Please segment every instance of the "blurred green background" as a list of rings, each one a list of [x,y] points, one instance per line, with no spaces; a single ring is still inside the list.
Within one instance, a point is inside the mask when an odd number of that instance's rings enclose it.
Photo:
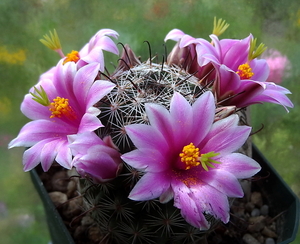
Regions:
[[[68,53],[72,50],[79,50],[95,32],[102,28],[111,28],[120,33],[119,42],[129,43],[134,51],[144,59],[148,58],[148,46],[142,42],[146,40],[151,43],[152,53],[164,54],[163,39],[172,28],[178,28],[193,36],[207,38],[212,31],[213,17],[224,18],[231,26],[220,38],[244,38],[251,33],[270,48],[281,53],[281,59],[273,59],[273,68],[278,71],[280,65],[285,65],[285,71],[281,79],[281,85],[291,90],[293,94],[289,96],[296,106],[287,113],[282,106],[272,104],[256,105],[252,107],[252,123],[254,130],[259,130],[263,123],[264,129],[253,136],[253,140],[296,194],[300,197],[300,152],[299,148],[300,98],[298,94],[300,86],[300,5],[299,0],[199,0],[149,0],[145,1],[123,0],[87,0],[0,0],[0,24],[1,28],[0,43],[0,156],[0,228],[1,244],[31,243],[41,244],[50,242],[42,204],[32,185],[29,174],[22,171],[21,159],[24,148],[7,150],[7,145],[18,133],[20,129],[28,120],[21,113],[19,108],[25,94],[37,82],[39,75],[55,65],[59,58],[57,54],[43,46],[39,41],[42,36],[55,28],[60,36],[64,52]],[[106,60],[116,63],[116,58],[108,55]],[[169,51],[174,44],[170,40],[167,45]],[[299,233],[294,243],[300,243]]]

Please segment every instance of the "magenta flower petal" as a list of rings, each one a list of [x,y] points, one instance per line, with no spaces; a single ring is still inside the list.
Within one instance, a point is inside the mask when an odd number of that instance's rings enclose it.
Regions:
[[[129,125],[125,127],[126,131],[126,132],[131,139],[135,145],[137,147],[141,149],[146,148],[150,148],[159,146],[161,148],[166,151],[168,151],[169,147],[169,146],[159,131],[155,130],[150,126],[142,124],[135,124],[133,125]]]
[[[225,155],[231,152],[235,151],[241,147],[240,145],[244,142],[245,142],[249,135],[251,131],[251,128],[247,126],[238,126],[240,127],[227,128],[226,130],[222,131],[221,131],[217,134],[213,135],[213,133],[210,133],[206,136],[210,139],[204,139],[208,142],[202,147],[202,153],[207,153],[211,151],[214,151],[220,153],[221,155]],[[221,120],[220,120],[215,123],[220,123],[223,121]]]
[[[213,187],[229,197],[243,197],[244,194],[240,184],[236,177],[232,174],[222,169],[215,169],[210,172],[204,172],[204,171],[198,174],[198,176],[201,180],[202,181]],[[231,163],[235,163],[234,161]]]
[[[158,172],[165,171],[168,166],[168,165],[164,163],[165,159],[163,153],[162,155],[160,151],[144,148],[143,149],[133,150],[130,154],[126,154],[121,157],[125,161],[129,161],[131,162],[131,166],[142,171],[146,169],[149,171],[154,172]],[[147,157],[143,156],[147,154]]]
[[[108,36],[111,36],[115,38],[118,38],[118,34],[116,31],[109,29],[103,29],[99,31],[90,39],[90,40],[79,52],[80,59],[77,63],[77,66],[80,68],[86,65],[87,64],[96,62],[96,63],[100,64],[99,71],[103,72],[105,68],[103,50],[116,54],[120,54],[116,45]]]
[[[186,141],[186,138],[190,135],[183,129],[192,127],[193,121],[193,117],[192,108],[186,99],[178,93],[175,93],[172,99],[171,98],[170,109],[170,116],[172,120],[172,124],[171,124],[173,131],[176,131],[176,134],[177,138],[181,138],[181,140]],[[180,106],[177,105],[180,104]]]
[[[41,161],[40,156],[40,152],[44,146],[45,141],[43,141],[36,143],[34,146],[26,150],[23,155],[23,163],[24,167],[23,169],[25,172],[30,170],[37,166]]]
[[[148,173],[139,180],[134,188],[130,193],[129,198],[133,200],[142,201],[153,199],[158,197],[165,191],[170,187],[170,177],[164,172],[159,172],[155,173]]]
[[[108,144],[101,139],[93,132],[87,132],[79,134],[68,136],[69,141],[71,150],[74,156],[73,164],[80,175],[90,178],[96,183],[103,182],[115,178],[118,174],[122,166],[122,162],[120,156],[120,154],[114,145]]]
[[[205,212],[205,213],[213,215],[215,218],[219,219],[225,223],[228,223],[230,218],[229,212],[230,212],[228,200],[225,194],[224,194],[217,189],[208,185],[203,185],[196,189],[192,189],[193,193],[193,197],[196,201],[200,201],[199,207],[201,210],[201,212]],[[209,200],[209,205],[208,202],[208,198]]]
[[[264,85],[269,75],[269,68],[266,60],[255,57],[254,58],[249,55],[251,45],[253,38],[251,34],[247,37],[241,40],[233,39],[226,39],[220,40],[216,35],[210,34],[211,42],[201,38],[194,38],[175,28],[167,34],[165,41],[171,39],[178,42],[177,43],[168,57],[168,64],[174,64],[183,68],[203,81],[203,78],[207,80],[216,80],[213,84],[213,89],[218,103],[224,106],[234,106],[241,108],[257,103],[269,102],[283,105],[285,108],[292,106],[292,102],[286,97],[286,93],[274,92],[274,100],[267,94],[272,91],[266,91],[265,95],[261,95],[269,86]],[[245,71],[248,64],[250,71]],[[192,61],[196,59],[197,64]]]
[[[185,35],[185,33],[178,29],[174,29],[170,31],[166,36],[164,40],[166,42],[167,40],[171,40],[178,41]]]
[[[24,168],[28,170],[32,169],[37,163],[36,159],[40,161],[44,170],[48,170],[50,166],[50,160],[54,158],[59,164],[68,169],[72,167],[72,155],[69,147],[68,136],[95,130],[102,126],[102,122],[97,117],[101,111],[94,106],[94,102],[98,101],[109,92],[112,90],[115,85],[107,81],[95,81],[98,75],[99,68],[99,64],[95,63],[86,65],[77,71],[77,65],[73,62],[68,62],[62,66],[62,59],[55,68],[42,77],[38,84],[42,86],[49,100],[49,105],[43,105],[33,100],[31,94],[26,95],[21,107],[23,113],[34,120],[26,124],[21,130],[18,136],[9,143],[9,148],[21,146],[34,148],[24,154]],[[55,99],[62,103],[67,100],[66,109],[55,111]],[[50,143],[54,150],[50,151]],[[35,93],[34,89],[30,89],[32,93]],[[53,110],[59,114],[53,114]],[[31,155],[32,152],[38,155]],[[39,85],[36,89],[40,89]]]
[[[72,154],[67,141],[66,139],[62,142],[60,142],[61,144],[59,148],[58,147],[57,155],[55,159],[57,163],[61,165],[63,167],[67,169],[71,169],[73,165],[72,164]]]
[[[146,104],[146,112],[151,125],[132,124],[126,127],[127,133],[137,149],[122,155],[122,159],[128,164],[145,173],[131,191],[130,198],[137,201],[143,201],[158,198],[164,203],[174,197],[174,206],[181,209],[181,213],[187,222],[198,228],[207,229],[210,225],[202,213],[208,213],[228,223],[229,210],[227,197],[240,197],[244,195],[238,180],[241,177],[250,177],[261,168],[256,162],[246,156],[241,157],[233,152],[244,144],[249,135],[251,128],[247,126],[238,126],[238,116],[233,115],[214,123],[215,110],[214,97],[210,91],[201,95],[191,106],[182,95],[175,93],[170,103],[170,111],[160,105]],[[205,157],[210,161],[210,155],[214,155],[212,159],[220,163],[216,164],[212,161],[214,168],[210,167],[206,170],[202,165]],[[189,162],[200,162],[195,164]],[[238,164],[242,165],[234,168]]]
[[[168,141],[174,141],[175,139],[173,136],[173,130],[171,126],[170,127],[171,122],[170,113],[165,109],[161,106],[157,104],[146,104],[145,107],[148,119],[152,126],[153,127],[157,130],[163,133],[163,137]]]
[[[193,140],[192,141],[197,145],[202,141],[209,131],[210,127],[214,120],[215,115],[209,111],[215,111],[215,104],[212,93],[208,92],[206,92],[198,99],[195,102],[192,106],[193,114],[193,120],[194,126],[193,124],[194,131],[191,132],[191,136],[193,136]]]
[[[13,139],[9,144],[9,148],[16,147],[28,147],[32,146],[38,142],[42,140],[47,139],[52,137],[54,139],[62,137],[66,136],[65,135],[65,133],[73,133],[72,128],[66,126],[68,125],[64,124],[60,124],[54,123],[48,120],[36,120],[28,123],[24,125],[19,134],[17,138]]]
[[[218,165],[216,165],[216,168],[224,170],[231,173],[232,174],[237,178],[239,179],[243,179],[248,178],[255,174],[259,172],[261,168],[257,163],[256,161],[251,158],[239,153],[233,153],[222,157],[222,163]],[[233,167],[231,162],[235,162],[235,164]]]
[[[49,141],[47,144],[45,139],[44,141],[44,145],[42,149],[40,154],[41,164],[44,171],[48,171],[51,166],[57,155],[57,150],[58,152],[60,147],[63,143],[63,141],[53,140],[49,139],[46,141]],[[70,164],[69,163],[68,167],[71,168]]]
[[[185,218],[188,223],[202,230],[205,230],[209,228],[209,224],[208,222],[201,211],[199,211],[199,201],[190,196],[191,192],[189,188],[185,185],[182,183],[178,183],[180,184],[173,183],[172,185],[174,193],[174,204],[177,208],[181,209],[181,215]]]

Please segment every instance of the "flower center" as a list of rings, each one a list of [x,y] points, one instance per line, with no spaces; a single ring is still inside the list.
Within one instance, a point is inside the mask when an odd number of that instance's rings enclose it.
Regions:
[[[80,59],[79,52],[77,51],[72,50],[72,52],[67,54],[65,59],[63,63],[64,64],[68,62],[75,62],[75,63]]]
[[[204,154],[200,154],[200,152],[199,148],[195,147],[193,143],[189,143],[191,144],[184,146],[182,151],[179,155],[181,159],[181,160],[185,165],[184,169],[187,170],[191,168],[192,167],[198,166],[201,164],[204,170],[208,171],[208,167],[214,168],[214,167],[213,163],[217,164],[222,163],[212,159],[212,157],[219,155],[219,153],[211,152]]]
[[[181,158],[181,162],[185,163],[186,167],[185,168],[185,170],[191,169],[189,168],[200,165],[199,159],[198,161],[200,151],[199,148],[196,148],[193,143],[190,143],[190,144],[183,147],[182,153],[179,154],[180,158]]]
[[[252,71],[252,70],[249,64],[248,63],[244,63],[246,64],[243,64],[238,67],[238,71],[236,72],[240,77],[242,79],[249,79],[255,74]]]
[[[56,117],[60,118],[60,117],[64,116],[72,120],[76,118],[75,112],[73,110],[69,104],[68,99],[59,97],[56,97],[50,105],[49,111],[50,110],[52,113],[53,114],[49,117],[51,118],[55,118]]]

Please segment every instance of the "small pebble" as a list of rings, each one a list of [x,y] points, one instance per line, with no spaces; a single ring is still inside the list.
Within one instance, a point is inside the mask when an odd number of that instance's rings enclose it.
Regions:
[[[273,238],[277,238],[278,237],[276,233],[266,226],[265,226],[263,230],[262,229],[262,234],[267,237]]]
[[[251,212],[251,216],[254,217],[256,217],[260,215],[260,210],[258,208],[254,208]]]
[[[67,195],[61,192],[55,191],[53,192],[48,193],[49,195],[49,196],[56,207],[62,204],[68,200]]]
[[[267,205],[263,205],[260,210],[260,211],[263,216],[267,216],[269,212],[269,206]]]
[[[261,216],[254,217],[250,217],[249,219],[249,223],[248,230],[250,233],[254,233],[259,232],[265,227],[265,217],[260,215]]]
[[[250,234],[246,233],[243,237],[244,238],[242,238],[245,243],[248,244],[260,244],[260,242]]]
[[[253,192],[251,195],[251,201],[255,206],[260,207],[264,204],[263,203],[262,196],[260,192]]]
[[[275,240],[272,238],[266,238],[265,243],[266,244],[275,244]]]

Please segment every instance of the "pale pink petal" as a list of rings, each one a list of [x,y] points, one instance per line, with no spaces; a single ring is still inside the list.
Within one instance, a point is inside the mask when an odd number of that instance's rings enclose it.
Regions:
[[[131,125],[125,126],[126,132],[129,136],[130,138],[133,142],[136,147],[140,149],[147,148],[160,148],[160,150],[164,150],[167,151],[169,150],[169,146],[164,138],[161,133],[150,126],[149,125],[139,124],[135,124]]]
[[[178,29],[174,29],[170,31],[166,36],[164,40],[166,42],[168,40],[179,41],[185,33]]]
[[[192,142],[196,145],[198,145],[204,138],[211,128],[211,126],[214,120],[215,112],[215,105],[214,98],[211,92],[206,92],[199,97],[192,106],[193,114],[194,114],[193,119],[193,129],[191,132],[191,138],[193,138]]]
[[[112,90],[115,86],[115,84],[105,80],[96,80],[93,84],[91,88],[89,90],[86,99],[86,108],[88,108],[94,105]]]
[[[193,116],[192,109],[190,105],[186,99],[181,95],[178,93],[174,93],[174,94],[171,100],[170,107],[170,118],[172,121],[171,127],[172,125],[173,132],[176,137],[181,139],[183,143],[188,142],[186,143],[191,143],[186,141],[186,139],[190,134],[190,128],[192,127],[193,123]],[[175,144],[174,146],[173,144],[174,150],[178,149]]]
[[[248,178],[254,175],[260,171],[261,167],[256,161],[251,158],[239,153],[232,153],[221,158],[221,164],[216,165],[216,168],[224,170],[231,173],[232,174],[237,178],[239,179],[243,179]]]
[[[223,223],[228,223],[230,217],[229,213],[230,211],[228,199],[226,195],[221,192],[217,189],[208,185],[207,185],[201,184],[203,185],[199,185],[199,187],[191,189],[193,193],[193,199],[200,204],[198,204],[199,210],[200,212],[204,212],[213,216],[218,219],[222,220]]]
[[[98,71],[100,66],[98,63],[93,63],[85,66],[80,69],[79,70],[76,74],[74,78],[73,86],[72,91],[73,89],[76,97],[76,100],[80,102],[81,105],[82,103],[82,109],[86,109],[86,107],[85,107],[88,97],[87,97],[89,90],[94,82],[97,75],[98,75]]]
[[[191,193],[190,189],[182,183],[175,184],[173,183],[172,185],[174,193],[174,204],[177,208],[181,209],[181,214],[184,219],[190,224],[202,230],[208,229],[209,225],[207,221],[201,211],[199,211],[198,205],[190,195]]]
[[[166,170],[169,166],[165,161],[165,155],[160,152],[161,151],[145,148],[141,149],[138,149],[134,150],[127,154],[124,154],[121,158],[126,162],[127,162],[133,167],[140,170],[145,171],[156,172],[160,172]],[[147,155],[147,157],[144,156]]]
[[[232,174],[224,170],[220,169],[209,169],[209,171],[203,171],[198,174],[199,179],[223,193],[229,197],[242,197],[244,194],[239,182],[236,177]]]
[[[72,167],[72,154],[70,148],[69,149],[67,141],[65,141],[61,144],[60,149],[57,153],[57,155],[55,159],[57,162],[59,164],[65,168],[67,169],[71,169]]]
[[[173,131],[171,126],[171,121],[170,114],[168,110],[162,106],[157,104],[155,104],[149,103],[145,105],[145,110],[147,114],[148,119],[151,124],[151,126],[155,128],[160,131],[163,135],[166,141],[170,143],[174,142],[175,139],[173,135]]]
[[[82,133],[88,131],[93,131],[103,126],[100,120],[93,114],[85,113],[83,117],[82,118],[81,122],[79,126],[77,134],[78,133]]]
[[[159,172],[153,173],[149,172],[143,176],[136,184],[130,193],[129,198],[136,201],[145,201],[157,198],[158,197],[165,191],[170,187],[170,176],[164,172]]]

